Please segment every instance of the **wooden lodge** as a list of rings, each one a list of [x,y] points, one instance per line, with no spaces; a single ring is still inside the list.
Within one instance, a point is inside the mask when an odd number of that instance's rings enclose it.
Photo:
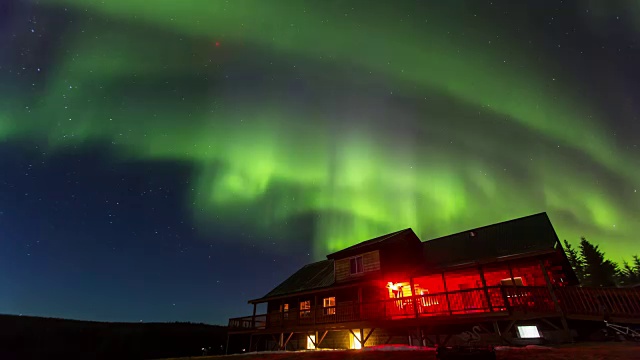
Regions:
[[[473,342],[494,343],[532,343],[569,341],[572,335],[571,320],[617,321],[627,323],[640,323],[640,289],[609,289],[580,287],[560,242],[546,213],[541,213],[422,242],[410,228],[365,241],[329,255],[326,259],[303,267],[263,297],[248,302],[254,305],[253,315],[229,320],[229,337],[247,337],[245,351],[268,350],[293,350],[323,348],[357,348],[392,343],[424,346],[436,344],[454,345]],[[257,314],[257,305],[266,306],[266,314]]]

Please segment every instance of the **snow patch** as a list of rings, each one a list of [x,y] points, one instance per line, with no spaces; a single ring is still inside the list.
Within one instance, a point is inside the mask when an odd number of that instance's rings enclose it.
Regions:
[[[377,346],[366,347],[362,350],[367,351],[434,351],[437,349],[430,347],[424,347],[404,345],[379,345]]]
[[[504,350],[513,351],[536,350],[554,350],[554,348],[544,346],[536,345],[527,345],[523,347],[502,346],[496,346],[495,349],[497,351],[506,351]]]

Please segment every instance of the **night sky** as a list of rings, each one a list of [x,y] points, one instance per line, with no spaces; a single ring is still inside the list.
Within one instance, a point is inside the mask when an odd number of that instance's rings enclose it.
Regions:
[[[188,321],[225,324],[228,317],[251,314],[246,300],[260,297],[301,266],[342,247],[410,226],[423,240],[547,210],[560,237],[576,244],[582,235],[599,245],[614,262],[640,252],[640,2],[633,0],[517,1],[507,0],[429,1],[231,0],[1,0],[0,5],[0,313],[114,321]]]

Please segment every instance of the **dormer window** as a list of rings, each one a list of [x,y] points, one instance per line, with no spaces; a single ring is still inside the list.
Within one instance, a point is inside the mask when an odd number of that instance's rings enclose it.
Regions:
[[[350,274],[353,275],[363,273],[364,269],[363,268],[363,257],[361,256],[356,256],[358,257],[351,258],[350,261]]]

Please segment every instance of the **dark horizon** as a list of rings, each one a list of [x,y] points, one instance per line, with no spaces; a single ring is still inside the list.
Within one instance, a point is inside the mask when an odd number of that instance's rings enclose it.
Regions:
[[[640,72],[640,6],[631,0],[587,4],[580,0],[420,2],[373,3],[365,0],[276,2],[249,0],[226,2],[119,0],[7,0],[0,8],[0,83],[0,313],[105,321],[226,323],[228,318],[251,313],[247,300],[262,297],[301,266],[356,243],[408,227],[424,240],[546,211],[560,239],[577,245],[583,235],[618,264],[639,252],[640,214]]]

